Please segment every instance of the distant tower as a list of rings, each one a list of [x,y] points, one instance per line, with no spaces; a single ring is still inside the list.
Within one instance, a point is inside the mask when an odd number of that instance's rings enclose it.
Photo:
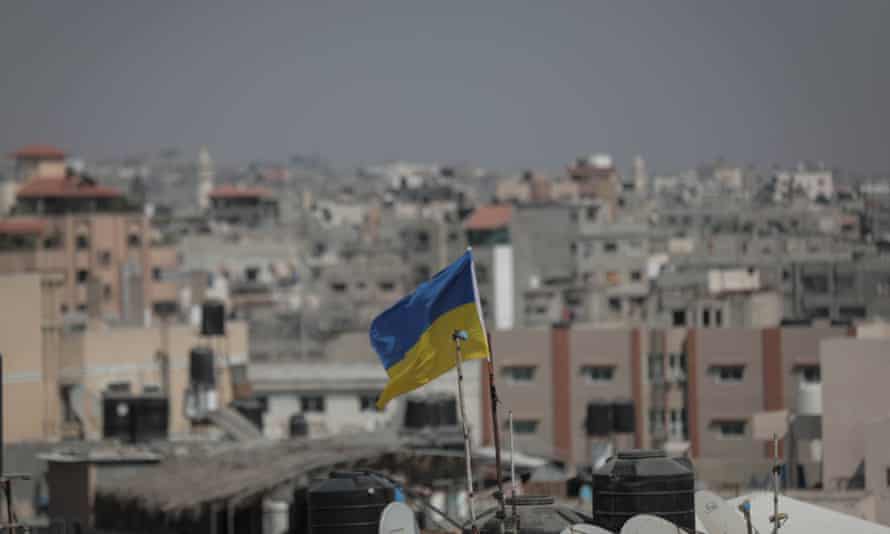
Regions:
[[[633,165],[633,172],[634,186],[637,193],[645,195],[647,191],[649,179],[645,160],[639,155],[634,158]]]
[[[202,147],[199,152],[198,161],[198,203],[201,210],[205,210],[209,208],[209,196],[213,186],[213,181],[214,173],[212,160],[206,147]]]

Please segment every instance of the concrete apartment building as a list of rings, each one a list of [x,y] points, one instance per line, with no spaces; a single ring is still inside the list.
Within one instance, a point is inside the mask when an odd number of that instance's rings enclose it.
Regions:
[[[752,442],[750,418],[757,412],[787,409],[793,414],[812,409],[804,406],[812,390],[820,385],[819,345],[822,340],[848,336],[848,329],[831,327],[650,329],[640,328],[585,328],[559,324],[549,328],[521,329],[493,333],[498,393],[504,403],[501,416],[506,418],[505,408],[513,409],[517,445],[523,451],[560,457],[580,466],[590,464],[590,448],[598,439],[587,440],[584,425],[587,404],[632,400],[635,414],[634,435],[620,436],[625,446],[664,447],[675,453],[689,453],[696,461],[706,479],[746,484],[752,476],[759,476],[772,455],[764,443]],[[814,457],[809,443],[799,443],[798,458],[818,476],[818,457]],[[490,443],[492,426],[486,421],[482,440]],[[483,395],[483,414],[491,409]]]
[[[394,431],[404,413],[402,407],[406,397],[399,397],[390,402],[384,411],[377,412],[374,404],[378,395],[386,385],[388,378],[364,331],[340,335],[329,343],[322,357],[298,361],[276,362],[251,362],[248,372],[254,396],[263,399],[267,407],[264,417],[264,434],[271,439],[280,439],[289,437],[289,421],[293,415],[302,415],[308,424],[310,437],[324,437],[334,434],[373,430],[392,424]],[[482,363],[477,360],[464,363],[464,388],[469,426],[474,443],[479,443],[482,437],[482,430],[487,412],[482,412]],[[457,392],[456,372],[452,370],[425,386],[417,395],[445,393],[456,396]]]
[[[572,465],[589,465],[591,460],[591,446],[603,438],[588,438],[584,429],[588,403],[633,400],[638,413],[642,405],[641,348],[637,331],[628,329],[598,330],[573,329],[562,324],[549,328],[530,328],[492,333],[492,343],[495,354],[495,374],[499,397],[503,403],[499,410],[501,432],[506,432],[507,408],[513,411],[516,446],[519,451],[562,459]],[[624,446],[639,446],[643,445],[642,432],[635,438],[623,435],[618,438]],[[490,416],[483,419],[483,443],[492,443],[492,430]],[[482,395],[482,413],[490,414],[490,397]],[[483,372],[483,393],[488,389],[488,374]],[[637,416],[637,428],[641,428],[642,420]]]
[[[220,185],[211,190],[207,195],[209,201],[208,216],[215,221],[236,225],[256,226],[266,223],[278,221],[279,215],[278,202],[273,192],[265,188],[227,185]]]
[[[6,415],[3,419],[3,436],[7,442],[37,441],[58,436],[60,405],[58,401],[58,360],[62,347],[62,323],[58,305],[63,289],[61,277],[32,273],[0,276],[0,341],[0,352],[3,356],[3,403]]]
[[[184,394],[189,374],[189,349],[209,342],[199,338],[196,328],[185,325],[142,327],[112,326],[95,321],[79,324],[63,322],[58,303],[62,300],[65,288],[60,275],[33,273],[0,275],[0,302],[13,303],[0,308],[0,352],[4,357],[4,406],[8,407],[4,421],[4,437],[10,442],[28,442],[80,437],[95,439],[102,437],[101,397],[113,385],[119,391],[126,389],[134,394],[167,391],[170,402],[169,428],[172,434],[185,434],[190,428],[184,414]],[[224,406],[232,397],[230,366],[245,364],[247,356],[247,332],[245,323],[229,322],[225,339],[215,344],[220,355],[216,360],[219,399]],[[166,364],[162,364],[161,354],[167,354]]]
[[[489,325],[497,329],[508,329],[549,323],[560,318],[563,311],[561,306],[562,288],[572,285],[574,262],[571,246],[577,233],[576,226],[572,219],[573,207],[566,205],[552,204],[516,205],[489,205],[478,208],[464,223],[469,245],[473,247],[477,278],[483,310]]]
[[[127,206],[124,196],[117,190],[99,185],[90,178],[70,174],[54,156],[47,161],[24,160],[20,165],[26,181],[18,187],[13,217],[0,219],[0,273],[38,272],[43,273],[61,273],[64,278],[64,290],[58,304],[62,313],[78,311],[96,317],[133,321],[149,320],[156,306],[176,300],[176,286],[163,280],[163,273],[177,265],[176,249],[159,244],[154,238],[148,217]],[[28,172],[60,171],[59,175],[27,175]]]
[[[822,369],[824,476],[825,487],[830,489],[856,487],[856,473],[866,459],[869,440],[870,426],[886,419],[890,414],[890,391],[886,385],[890,375],[890,339],[885,335],[877,338],[828,339],[821,343],[819,360]],[[877,484],[875,478],[884,482],[881,486],[886,493],[886,473],[876,474],[890,464],[869,465],[865,463],[866,474],[873,473],[871,485]]]

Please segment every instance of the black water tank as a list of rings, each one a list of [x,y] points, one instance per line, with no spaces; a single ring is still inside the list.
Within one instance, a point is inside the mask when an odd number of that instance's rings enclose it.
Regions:
[[[223,302],[216,300],[209,300],[204,302],[202,306],[201,327],[201,336],[225,336],[225,306]]]
[[[306,437],[309,433],[309,428],[307,420],[303,414],[295,414],[290,417],[289,424],[289,433],[290,437]]]
[[[169,398],[158,396],[140,396],[131,400],[132,424],[132,440],[136,442],[154,440],[165,440],[168,436],[169,406]]]
[[[592,402],[587,405],[587,414],[585,422],[586,431],[588,436],[604,436],[609,435],[612,431],[613,406],[611,404]]]
[[[215,372],[213,351],[207,347],[193,347],[190,352],[189,376],[191,384],[199,384],[211,388],[215,386],[215,381],[216,377]]]
[[[117,439],[129,442],[135,442],[166,439],[168,436],[169,402],[166,397],[156,396],[135,396],[123,394],[106,394],[103,398],[103,437],[107,439]]]
[[[310,488],[308,496],[308,507],[310,530],[311,534],[341,534],[347,532],[351,534],[379,534],[379,520],[383,510],[395,498],[395,487],[387,481],[371,473],[365,472],[333,472],[329,479],[319,482]]]
[[[619,401],[612,404],[612,415],[613,421],[612,430],[616,433],[635,433],[635,418],[634,403],[631,401]]]
[[[694,498],[694,474],[687,458],[668,458],[663,451],[648,450],[621,451],[593,474],[593,508],[594,524],[613,532],[619,532],[626,521],[635,515],[648,514],[659,516],[681,527],[693,532],[695,527]]]
[[[117,439],[129,441],[131,436],[131,420],[132,414],[129,397],[113,395],[105,395],[103,398],[103,417],[102,421],[103,433],[103,438],[108,439]]]
[[[580,523],[588,523],[591,519],[568,507],[555,504],[553,497],[533,496],[521,496],[516,498],[516,510],[519,517],[519,534],[559,534],[569,526]],[[501,534],[500,522],[495,515],[497,509],[493,508],[483,512],[478,516],[475,524],[479,526],[480,534]],[[505,526],[507,532],[512,532],[512,499],[507,499],[508,522]],[[464,534],[472,532],[472,524],[468,524],[463,529]]]

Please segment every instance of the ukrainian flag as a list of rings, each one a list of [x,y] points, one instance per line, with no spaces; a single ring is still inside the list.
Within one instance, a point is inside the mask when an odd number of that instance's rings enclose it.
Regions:
[[[468,338],[460,342],[463,360],[487,358],[489,354],[487,337],[481,313],[471,251],[469,249],[463,256],[373,320],[370,330],[370,341],[389,375],[389,382],[377,401],[378,408],[382,408],[393,398],[419,388],[456,366],[454,331],[466,331]]]

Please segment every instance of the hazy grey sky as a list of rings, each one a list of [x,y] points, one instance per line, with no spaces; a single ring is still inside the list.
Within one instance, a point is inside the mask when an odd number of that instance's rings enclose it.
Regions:
[[[737,0],[449,1],[257,2],[158,2],[11,0],[0,3],[0,152],[31,142],[52,143],[89,158],[144,153],[171,145],[193,150],[206,143],[217,160],[284,159],[291,154],[317,152],[337,162],[355,163],[397,158],[428,161],[469,161],[496,167],[558,167],[579,154],[610,151],[625,168],[633,154],[643,153],[654,170],[678,169],[721,155],[733,161],[766,164],[813,158],[860,171],[890,172],[890,0]]]

